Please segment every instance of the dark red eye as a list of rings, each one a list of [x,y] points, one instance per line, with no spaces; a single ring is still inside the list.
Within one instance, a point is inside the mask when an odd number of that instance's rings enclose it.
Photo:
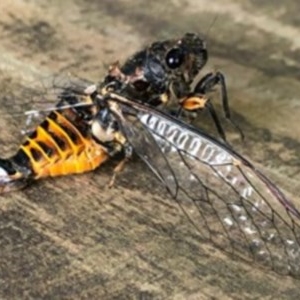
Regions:
[[[174,69],[180,67],[184,60],[184,54],[182,50],[178,48],[173,48],[167,53],[166,58],[166,63],[169,68]]]

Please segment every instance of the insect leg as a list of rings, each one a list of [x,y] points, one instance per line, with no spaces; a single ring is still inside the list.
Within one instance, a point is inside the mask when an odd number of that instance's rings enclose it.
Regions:
[[[220,121],[212,103],[210,102],[212,101],[207,101],[206,106],[214,122],[218,132],[222,139],[227,143],[226,136],[226,135]]]
[[[206,94],[213,89],[216,85],[220,85],[221,89],[221,96],[222,104],[225,116],[226,120],[227,118],[240,134],[242,140],[244,139],[244,135],[242,131],[236,123],[232,120],[229,106],[228,95],[225,79],[224,75],[220,72],[215,72],[217,73],[209,73],[202,78],[197,84],[194,89],[194,93]]]
[[[116,177],[119,174],[124,170],[126,164],[132,156],[133,151],[132,147],[128,144],[127,143],[123,145],[123,147],[125,154],[124,158],[119,162],[115,168],[114,168],[112,177],[110,181],[109,182],[108,187],[111,188],[113,187]]]
[[[213,89],[216,85],[220,85],[221,89],[221,96],[222,104],[225,116],[231,123],[239,132],[242,140],[244,139],[244,135],[242,131],[236,123],[231,119],[231,115],[230,111],[228,98],[226,85],[224,75],[219,72],[214,73],[209,73],[199,80],[193,91],[186,97],[181,101],[181,104],[184,109],[190,111],[202,109],[207,108],[214,122],[218,132],[222,139],[226,142],[226,136],[220,121],[216,112],[213,105],[209,99],[204,96]]]

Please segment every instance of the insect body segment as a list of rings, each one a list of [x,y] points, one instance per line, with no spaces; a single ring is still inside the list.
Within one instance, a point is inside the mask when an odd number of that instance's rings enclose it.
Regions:
[[[206,63],[208,56],[205,43],[197,34],[188,33],[180,39],[168,40],[160,42],[156,42],[131,56],[121,67],[118,62],[111,66],[108,74],[101,85],[106,85],[117,80],[122,84],[116,92],[122,92],[122,96],[133,98],[145,103],[156,106],[162,103],[163,95],[169,95],[173,94],[179,99],[190,91],[190,85],[196,76]]]
[[[203,101],[203,99],[209,100],[206,95],[208,92],[212,91],[214,87],[219,86],[221,90],[221,100],[225,116],[240,133],[243,139],[243,134],[237,125],[232,121],[228,103],[227,90],[224,76],[219,72],[207,74],[195,82],[195,89],[191,87],[202,68],[206,65],[208,58],[208,53],[204,40],[196,34],[192,33],[187,33],[182,38],[175,40],[169,40],[153,43],[148,47],[138,52],[131,57],[122,65],[117,62],[110,67],[108,74],[99,86],[106,87],[113,83],[111,91],[152,106],[174,104],[178,111],[177,115],[180,115],[182,109],[189,111],[195,111],[204,109],[208,109],[217,130],[221,138],[226,142],[226,136],[218,116],[211,101]],[[191,105],[190,97],[192,98],[194,105]]]
[[[38,125],[36,129],[26,136],[25,140],[15,155],[9,159],[0,161],[0,192],[5,192],[20,188],[27,185],[33,180],[44,177],[50,176],[52,177],[71,174],[81,173],[93,170],[108,159],[109,155],[106,148],[95,141],[91,134],[90,123],[94,117],[95,111],[95,106],[80,108],[59,109],[67,104],[83,103],[87,102],[93,104],[89,95],[80,96],[73,93],[72,95],[65,93],[58,104],[57,109],[52,112]]]

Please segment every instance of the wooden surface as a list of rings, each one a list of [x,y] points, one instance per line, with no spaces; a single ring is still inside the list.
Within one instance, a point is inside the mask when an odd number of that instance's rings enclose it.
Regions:
[[[83,77],[95,82],[100,81],[108,65],[117,59],[122,60],[150,42],[164,38],[177,37],[190,30],[201,33],[206,37],[210,51],[210,63],[206,70],[222,70],[226,75],[233,115],[246,134],[246,143],[241,143],[236,133],[228,126],[231,140],[239,151],[257,163],[299,202],[300,154],[300,84],[300,47],[299,0],[273,1],[193,0],[149,1],[116,0],[16,1],[5,0],[0,3],[0,126],[0,149],[3,157],[13,153],[20,141],[20,120],[16,113],[32,107],[29,86],[40,79],[63,70],[74,76]],[[154,193],[156,181],[150,181],[143,175],[145,168],[140,161],[132,161],[112,189],[106,188],[113,168],[113,163],[104,166],[93,173],[80,176],[43,180],[25,190],[0,196],[0,299],[259,299],[300,299],[300,281],[272,273],[231,258],[199,240],[195,231],[171,200]]]

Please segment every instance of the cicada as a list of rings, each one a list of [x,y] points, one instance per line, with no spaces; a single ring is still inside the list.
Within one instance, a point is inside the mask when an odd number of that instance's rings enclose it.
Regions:
[[[29,133],[15,156],[0,161],[0,177],[1,191],[4,192],[23,187],[33,180],[44,177],[86,172],[94,169],[110,158],[121,155],[122,159],[115,170],[115,174],[121,171],[131,157],[135,154],[144,162],[181,208],[203,239],[209,241],[222,250],[250,262],[258,262],[280,273],[300,276],[300,212],[296,205],[283,194],[279,188],[251,163],[226,144],[161,109],[156,107],[162,103],[171,101],[172,96],[183,109],[197,109],[207,107],[209,100],[204,97],[207,90],[217,80],[211,75],[204,76],[196,85],[195,89],[190,89],[190,84],[208,59],[204,43],[196,34],[187,34],[181,39],[155,43],[132,57],[121,68],[116,64],[110,68],[109,73],[99,87],[92,85],[78,91],[72,87],[64,89],[60,95],[58,104],[36,128]]]
[[[108,73],[103,80],[97,87],[97,92],[102,95],[113,92],[138,102],[156,107],[174,103],[178,111],[184,110],[191,111],[207,108],[211,114],[221,138],[225,141],[226,137],[217,115],[211,102],[206,95],[213,86],[220,84],[222,92],[222,101],[226,117],[230,119],[230,114],[224,77],[220,72],[207,74],[195,83],[195,88],[190,87],[199,72],[207,62],[208,54],[204,40],[196,34],[188,33],[179,39],[156,42],[136,53],[126,61],[122,66],[117,62],[110,66]],[[57,104],[39,125],[27,134],[24,142],[16,154],[8,160],[0,159],[0,164],[3,168],[0,174],[3,179],[0,188],[2,192],[10,191],[27,185],[30,181],[49,176],[55,176],[80,173],[93,170],[108,159],[114,151],[113,147],[103,147],[103,140],[96,141],[91,130],[93,121],[98,112],[90,96],[91,92],[87,89],[71,86],[54,86],[62,91],[56,97]]]

